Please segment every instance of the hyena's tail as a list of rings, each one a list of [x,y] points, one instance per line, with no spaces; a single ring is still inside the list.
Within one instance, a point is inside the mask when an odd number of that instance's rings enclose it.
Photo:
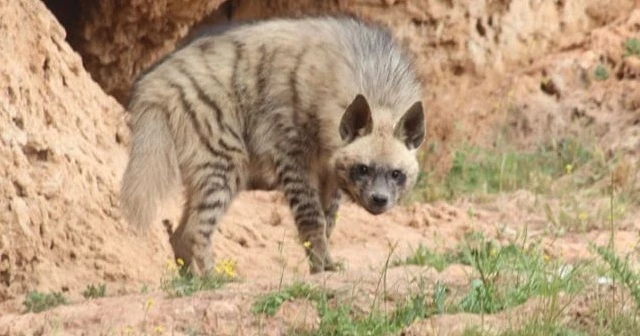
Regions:
[[[175,148],[164,114],[155,104],[136,109],[135,104],[129,108],[132,116],[131,123],[132,136],[129,160],[121,182],[120,199],[121,209],[125,218],[132,227],[139,230],[147,229],[155,218],[158,206],[180,185],[180,176]]]

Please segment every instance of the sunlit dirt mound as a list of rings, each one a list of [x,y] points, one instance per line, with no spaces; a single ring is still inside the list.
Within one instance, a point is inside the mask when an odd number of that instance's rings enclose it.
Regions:
[[[105,94],[84,69],[80,58],[65,41],[65,33],[54,17],[40,1],[20,0],[1,3],[0,90],[0,229],[0,299],[5,299],[34,288],[62,291],[70,290],[86,282],[101,279],[112,281],[153,278],[153,266],[163,262],[158,252],[163,244],[152,240],[138,241],[128,233],[124,224],[119,218],[116,200],[119,178],[126,156],[122,143],[126,138],[123,109],[115,100]]]
[[[117,200],[120,177],[126,162],[129,133],[123,106],[131,81],[138,73],[203,24],[281,15],[345,11],[387,24],[415,55],[426,85],[425,104],[429,114],[425,169],[446,172],[451,165],[451,152],[463,142],[492,148],[499,136],[517,148],[528,149],[546,141],[573,137],[593,141],[607,158],[620,152],[634,159],[640,151],[640,57],[629,54],[628,38],[640,36],[640,10],[634,0],[615,0],[603,7],[599,1],[417,1],[194,1],[165,2],[133,1],[119,7],[106,0],[82,4],[79,17],[63,9],[74,1],[0,0],[0,203],[0,334],[128,334],[161,330],[187,334],[193,327],[205,334],[252,335],[268,329],[276,336],[297,322],[299,312],[316,309],[298,301],[289,302],[275,318],[254,317],[249,308],[256,296],[298,276],[311,282],[345,290],[357,288],[366,299],[372,295],[392,245],[403,256],[420,243],[435,248],[453,247],[471,230],[502,238],[528,226],[531,234],[543,240],[549,255],[573,261],[588,253],[588,242],[606,242],[607,231],[596,229],[583,236],[572,234],[545,241],[549,217],[530,208],[537,196],[525,191],[499,196],[486,205],[466,200],[404,206],[380,216],[372,216],[350,203],[344,203],[332,242],[335,257],[346,264],[346,272],[309,276],[302,247],[297,243],[295,229],[286,203],[278,192],[241,193],[214,236],[216,258],[235,260],[241,281],[218,290],[176,300],[167,298],[158,288],[172,253],[163,226],[158,222],[149,235],[134,235],[120,217]],[[389,272],[395,286],[388,299],[392,301],[402,296],[416,274],[460,288],[469,284],[469,268],[456,264],[440,273],[428,267],[399,267]],[[72,304],[39,314],[22,314],[24,294],[34,290],[63,292]],[[477,314],[446,315],[418,323],[406,331],[408,335],[436,334],[438,329],[459,334],[458,320],[480,323]],[[636,247],[638,224],[631,216],[621,223],[617,241],[619,250],[630,251]],[[81,294],[88,284],[107,283],[107,298],[86,302]],[[633,172],[620,170],[618,185],[640,180]],[[487,323],[500,326],[501,315],[490,317]],[[169,204],[166,216],[177,216],[173,204]],[[301,323],[317,326],[316,318]],[[150,298],[157,302],[153,309],[148,304]]]

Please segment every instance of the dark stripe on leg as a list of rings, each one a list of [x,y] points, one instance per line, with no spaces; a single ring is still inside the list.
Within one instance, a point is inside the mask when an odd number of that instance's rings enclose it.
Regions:
[[[256,84],[256,88],[258,95],[257,101],[256,102],[256,106],[262,107],[265,101],[265,91],[267,82],[267,78],[265,73],[265,69],[267,58],[266,45],[262,44],[259,48],[258,51],[260,54],[259,62],[257,67],[256,78],[257,83]]]
[[[216,200],[212,202],[201,202],[198,206],[197,208],[198,212],[202,212],[208,210],[216,210],[222,208],[224,204],[225,203],[219,200]]]
[[[307,48],[303,48],[303,51],[298,54],[295,59],[295,64],[292,70],[289,75],[289,84],[291,92],[292,107],[293,111],[292,110],[293,124],[298,126],[298,119],[300,112],[299,110],[301,109],[298,85],[298,73],[304,57],[309,49]]]

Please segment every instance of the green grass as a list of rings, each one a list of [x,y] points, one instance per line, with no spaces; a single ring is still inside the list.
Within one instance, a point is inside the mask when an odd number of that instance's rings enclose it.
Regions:
[[[453,263],[460,262],[459,256],[449,252],[441,253],[433,252],[425,246],[421,244],[412,252],[414,253],[401,260],[399,259],[392,262],[391,266],[409,265],[428,266],[435,268],[439,272],[443,271],[448,266]]]
[[[612,275],[624,285],[626,286],[635,302],[637,308],[640,312],[640,274],[634,271],[631,267],[628,258],[624,260],[619,257],[609,248],[599,246],[594,248],[596,252],[605,262],[611,269]]]
[[[422,172],[419,177],[413,192],[423,194],[417,196],[413,195],[410,199],[428,201],[440,199],[451,200],[462,196],[494,194],[522,189],[527,189],[539,193],[543,193],[549,191],[552,181],[585,165],[595,157],[593,151],[574,140],[566,140],[551,142],[532,151],[526,151],[510,148],[506,145],[495,149],[487,149],[471,146],[462,146],[453,153],[452,163],[451,167],[445,176],[437,176]]]
[[[561,292],[576,292],[583,286],[577,272],[577,268],[561,270],[562,264],[549,260],[536,246],[523,247],[512,243],[502,246],[479,235],[477,235],[466,243],[462,251],[465,260],[472,265],[479,275],[471,281],[467,292],[457,305],[458,310],[473,313],[495,313],[522,304],[533,296],[556,297]]]
[[[633,37],[635,38],[630,38],[626,39],[624,44],[625,56],[640,56],[640,39]]]
[[[525,324],[524,326],[514,329],[510,329],[503,332],[498,335],[500,336],[536,336],[540,335],[553,336],[587,336],[587,334],[577,330],[572,329],[561,325],[535,322],[533,323]]]
[[[58,292],[48,293],[44,293],[37,291],[32,291],[27,293],[23,304],[27,310],[24,312],[31,312],[38,313],[55,307],[61,305],[67,304],[67,300],[62,293]]]
[[[320,317],[320,323],[318,329],[311,331],[302,331],[294,334],[298,335],[315,336],[336,336],[340,335],[349,336],[357,336],[362,335],[379,336],[393,334],[398,332],[403,328],[411,324],[418,319],[422,319],[432,314],[434,310],[425,297],[419,294],[413,294],[402,303],[397,305],[394,310],[390,312],[386,312],[379,310],[373,310],[368,313],[358,313],[350,306],[346,304],[333,304],[325,299],[319,300],[317,303],[318,312]]]
[[[468,327],[463,331],[463,336],[486,336],[490,335],[501,336],[575,336],[585,336],[588,334],[561,325],[532,322],[518,328],[506,329],[508,330],[498,333],[487,333],[482,331],[482,329],[476,326]]]
[[[422,294],[412,294],[402,303],[397,305],[393,311],[387,312],[377,309],[373,309],[368,313],[363,313],[356,310],[349,304],[345,302],[339,302],[332,293],[301,282],[296,282],[276,292],[261,296],[253,305],[252,310],[254,314],[265,314],[271,316],[275,315],[284,302],[295,299],[304,299],[312,301],[316,306],[320,322],[318,328],[314,330],[297,330],[291,331],[290,335],[324,336],[335,335],[385,335],[396,332],[412,323],[416,320],[424,318],[436,312],[434,304],[429,304]]]
[[[106,293],[106,284],[94,285],[92,284],[87,286],[87,287],[83,293],[83,297],[86,299],[93,299],[98,298],[105,297]]]
[[[577,292],[582,286],[582,281],[579,275],[578,268],[569,269],[558,262],[550,260],[534,245],[526,247],[511,243],[501,246],[494,241],[485,239],[481,233],[471,233],[466,235],[465,240],[456,249],[442,253],[435,253],[423,246],[419,246],[412,254],[403,260],[397,260],[392,264],[396,266],[405,264],[424,265],[432,266],[440,271],[450,264],[455,263],[473,266],[478,276],[471,280],[466,294],[456,303],[447,307],[442,307],[443,298],[433,301],[440,303],[439,311],[479,313],[495,313],[521,304],[534,296],[555,297],[561,292]],[[445,292],[441,288],[439,293],[442,297]]]
[[[305,299],[313,301],[318,301],[329,295],[329,293],[327,293],[310,285],[300,282],[296,282],[278,291],[261,296],[253,305],[252,312],[256,314],[266,314],[271,316],[276,314],[280,307],[284,302],[296,299]]]
[[[204,276],[198,276],[194,275],[184,268],[179,268],[177,271],[165,276],[161,279],[161,289],[167,293],[171,297],[181,297],[190,296],[197,292],[207,290],[212,290],[220,288],[225,284],[234,281],[235,278],[225,273],[208,274]]]
[[[594,72],[594,78],[599,81],[604,81],[608,79],[609,77],[609,72],[607,68],[604,64],[600,63],[595,67]]]
[[[624,257],[616,256],[611,247],[591,246],[598,258],[591,261],[590,266],[594,266],[598,260],[602,261],[607,268],[599,269],[584,267],[581,272],[561,277],[548,272],[556,267],[548,267],[549,261],[541,263],[539,257],[529,249],[519,249],[509,245],[499,248],[478,238],[470,249],[474,267],[481,275],[471,281],[471,288],[455,307],[463,311],[475,313],[495,313],[516,305],[535,295],[548,298],[535,310],[529,311],[524,324],[510,327],[499,332],[490,332],[479,326],[468,326],[462,335],[530,336],[537,335],[640,335],[640,272],[632,267],[634,253]],[[568,303],[558,300],[560,293],[566,299],[581,297],[586,300],[581,304],[580,311],[587,323],[579,323],[570,318],[564,318]],[[514,272],[527,275],[523,278],[512,278],[507,282],[500,282],[498,278]],[[594,279],[599,276],[605,276],[613,280],[613,284],[604,286],[596,284]]]
[[[369,335],[373,336],[394,334],[417,320],[422,319],[439,312],[444,305],[444,287],[436,285],[436,289],[430,300],[423,289],[407,294],[404,300],[400,300],[392,310],[385,305],[379,307],[380,302],[387,299],[387,272],[389,268],[392,249],[381,271],[373,297],[373,301],[368,309],[356,308],[350,299],[340,298],[337,293],[297,281],[290,285],[283,287],[278,291],[261,296],[253,303],[252,310],[254,314],[275,315],[284,302],[295,299],[305,299],[311,301],[316,307],[319,320],[319,326],[313,330],[289,330],[288,335],[322,336],[345,335]]]

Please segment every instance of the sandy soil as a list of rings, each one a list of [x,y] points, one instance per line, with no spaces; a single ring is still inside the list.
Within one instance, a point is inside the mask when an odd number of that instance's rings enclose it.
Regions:
[[[302,299],[285,303],[273,318],[251,313],[251,306],[256,298],[296,279],[338,291],[357,291],[354,304],[367,311],[387,257],[402,258],[420,243],[438,251],[456,246],[468,232],[478,232],[503,243],[526,231],[529,239],[540,241],[549,256],[570,263],[590,257],[589,242],[606,243],[610,233],[605,225],[593,224],[585,232],[571,231],[559,235],[541,205],[540,196],[552,211],[563,207],[562,200],[521,190],[481,200],[469,197],[448,201],[408,204],[376,217],[345,201],[331,243],[334,256],[345,263],[345,271],[309,276],[289,210],[278,192],[248,192],[240,194],[214,236],[216,258],[235,260],[238,280],[215,290],[199,292],[184,298],[170,298],[158,287],[172,255],[164,229],[159,222],[147,236],[136,236],[121,219],[116,200],[119,179],[125,164],[128,139],[123,108],[91,79],[77,54],[65,42],[65,32],[40,1],[0,1],[0,88],[0,248],[0,335],[90,335],[189,334],[195,331],[207,335],[282,335],[293,327],[312,328],[318,324],[316,307]],[[353,11],[389,24],[417,55],[426,80],[430,149],[425,147],[424,169],[444,173],[451,165],[451,151],[464,142],[490,147],[502,130],[513,144],[526,150],[549,138],[572,136],[594,139],[606,158],[620,152],[630,163],[615,170],[619,188],[640,181],[633,167],[640,148],[640,57],[624,57],[623,41],[630,36],[640,37],[640,8],[632,1],[611,1],[608,6],[598,6],[596,1],[575,2],[513,1],[422,1],[346,2]],[[443,314],[416,323],[405,330],[403,335],[457,335],[469,324],[499,329],[518,322],[539,304],[533,299],[511,310],[483,317],[475,314]],[[384,303],[391,305],[416,288],[413,279],[422,278],[433,285],[438,281],[452,288],[465,288],[475,275],[470,267],[454,264],[440,272],[430,267],[404,266],[390,268],[387,275],[388,293]],[[637,208],[630,208],[617,220],[616,249],[621,253],[637,252],[639,223]],[[24,294],[34,290],[63,292],[71,303],[40,313],[23,313]],[[107,283],[107,297],[88,301],[81,294],[88,284]],[[590,216],[607,198],[576,195]],[[588,297],[567,309],[567,319],[583,314]],[[611,77],[601,82],[593,79],[594,68],[602,62]],[[165,215],[175,220],[176,209],[170,205]]]

